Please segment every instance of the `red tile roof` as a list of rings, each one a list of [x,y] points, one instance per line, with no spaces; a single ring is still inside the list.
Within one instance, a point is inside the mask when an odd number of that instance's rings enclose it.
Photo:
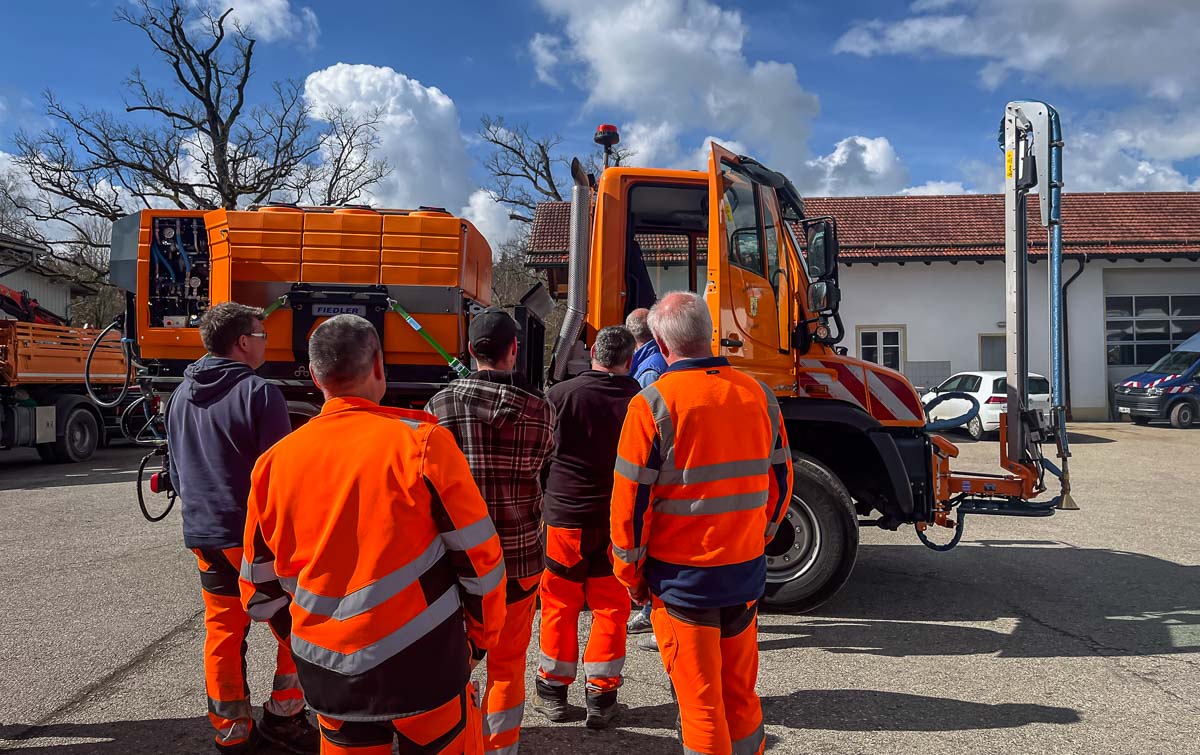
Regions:
[[[999,258],[1004,255],[1003,195],[816,197],[804,200],[808,217],[830,215],[837,219],[842,258],[846,263]],[[1200,192],[1157,192],[1153,193],[1064,193],[1062,216],[1065,254],[1073,256],[1085,254],[1103,257],[1200,257]],[[569,203],[548,202],[537,206],[530,241],[529,264],[536,266],[564,264],[569,230]],[[676,236],[647,235],[637,237],[645,250],[656,249],[655,260],[686,260],[686,246],[680,251]],[[1031,250],[1034,256],[1045,256],[1046,234],[1040,222],[1036,196],[1029,197]]]

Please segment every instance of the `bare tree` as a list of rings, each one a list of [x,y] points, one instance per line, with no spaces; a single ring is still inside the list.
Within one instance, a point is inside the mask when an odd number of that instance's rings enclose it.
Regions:
[[[331,113],[325,133],[313,128],[309,108],[296,81],[277,82],[263,105],[249,106],[246,93],[252,77],[255,42],[248,31],[230,18],[231,9],[217,16],[204,5],[182,0],[170,0],[159,6],[144,0],[117,8],[116,18],[140,30],[173,74],[170,89],[154,88],[136,68],[127,82],[125,119],[102,110],[70,109],[47,91],[45,111],[55,126],[34,134],[20,132],[16,136],[16,165],[36,190],[24,193],[6,191],[0,183],[0,193],[31,223],[43,228],[53,255],[70,261],[67,246],[96,243],[87,225],[93,218],[111,222],[141,207],[217,208],[264,202],[278,196],[307,197],[315,190],[320,198],[347,201],[387,173],[386,163],[371,157],[379,142],[375,134],[378,115],[357,120],[344,111]],[[323,154],[335,159],[332,167],[318,164]]]
[[[285,191],[293,194],[295,202],[322,205],[337,205],[348,204],[361,199],[364,191],[390,174],[391,169],[386,159],[373,157],[380,145],[378,127],[383,115],[383,109],[378,107],[362,116],[356,116],[343,106],[318,115],[318,119],[329,123],[328,129],[321,135],[318,153],[321,161],[304,163],[285,183]]]
[[[503,118],[484,115],[477,135],[490,147],[490,152],[484,160],[484,166],[492,180],[487,188],[493,200],[510,207],[512,218],[530,222],[538,203],[545,201],[563,201],[570,186],[569,171],[570,159],[558,151],[564,140],[557,134],[542,136],[532,135],[524,124],[508,125]],[[597,149],[588,154],[584,165],[592,174],[598,174],[603,165],[603,152]],[[615,151],[618,165],[632,155],[632,151],[618,147]]]

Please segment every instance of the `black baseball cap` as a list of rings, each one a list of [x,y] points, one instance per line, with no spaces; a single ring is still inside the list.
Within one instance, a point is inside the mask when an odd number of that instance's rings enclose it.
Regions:
[[[518,326],[514,319],[504,310],[498,307],[491,307],[472,318],[468,332],[470,344],[475,354],[487,360],[499,359],[511,346],[518,336]]]

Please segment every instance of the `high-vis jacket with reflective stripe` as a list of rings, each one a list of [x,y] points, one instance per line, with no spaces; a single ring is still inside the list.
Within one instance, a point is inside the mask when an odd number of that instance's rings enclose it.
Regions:
[[[733,369],[723,357],[677,361],[655,384],[642,390],[632,401],[622,429],[615,471],[611,518],[615,576],[631,590],[646,587],[668,604],[699,608],[722,607],[760,599],[766,582],[764,550],[785,514],[791,491],[791,457],[778,403],[766,385]]]
[[[469,661],[496,642],[505,617],[505,573],[499,540],[464,457],[451,435],[426,413],[389,408],[356,397],[327,400],[321,414],[271,448],[257,463],[252,478],[241,581],[243,599],[251,616],[281,631],[279,616],[290,616],[291,646],[308,703],[315,711],[340,720],[387,720],[436,708],[462,693],[469,676]]]

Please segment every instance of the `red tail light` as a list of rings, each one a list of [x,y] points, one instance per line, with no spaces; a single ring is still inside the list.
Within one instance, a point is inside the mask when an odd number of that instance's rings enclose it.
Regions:
[[[991,405],[1005,405],[1007,402],[1007,397],[1004,395],[993,395],[988,398],[985,403]]]

